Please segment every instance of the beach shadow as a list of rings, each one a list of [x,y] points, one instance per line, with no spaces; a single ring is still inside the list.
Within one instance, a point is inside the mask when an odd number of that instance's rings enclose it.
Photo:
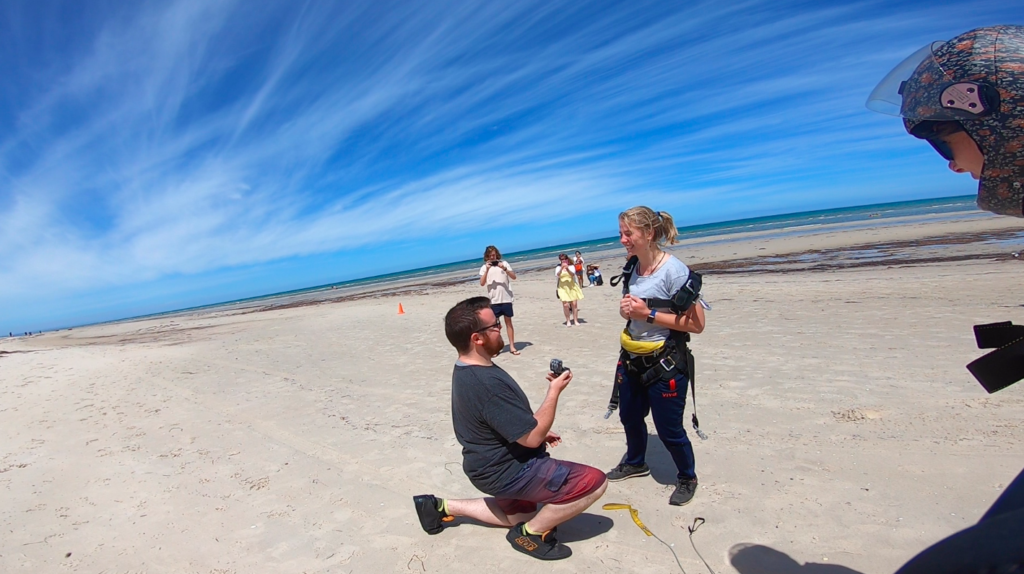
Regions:
[[[661,485],[676,485],[678,471],[672,458],[659,437],[655,434],[649,434],[647,448],[646,461],[651,470],[651,477]]]
[[[567,543],[590,539],[608,532],[614,527],[614,522],[610,517],[606,516],[591,514],[585,512],[558,526],[558,537],[559,541]]]
[[[732,546],[729,550],[730,563],[741,574],[862,574],[861,572],[839,565],[815,563],[799,563],[788,555],[782,552],[769,547],[756,544],[742,543]]]
[[[528,347],[533,346],[533,343],[528,341],[521,341],[515,343],[515,350],[520,351]],[[499,354],[510,353],[511,350],[509,345],[506,345]]]
[[[596,515],[585,512],[558,526],[558,540],[565,543],[590,539],[606,533],[611,530],[615,523],[609,516]],[[507,529],[507,527],[490,525],[467,517],[458,517],[453,521],[444,524],[445,530],[458,528],[464,525],[468,525],[494,529]]]

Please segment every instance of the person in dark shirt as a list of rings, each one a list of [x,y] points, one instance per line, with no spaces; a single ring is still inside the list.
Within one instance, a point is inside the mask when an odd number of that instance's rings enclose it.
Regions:
[[[491,525],[509,527],[507,539],[514,549],[542,560],[569,558],[571,550],[557,540],[556,527],[584,511],[603,495],[607,485],[604,473],[596,468],[550,458],[546,446],[557,446],[562,438],[551,430],[559,397],[573,378],[568,370],[558,376],[548,373],[549,388],[541,406],[534,413],[527,397],[517,383],[491,360],[504,348],[500,323],[494,315],[488,297],[474,297],[456,304],[445,316],[445,334],[459,354],[452,376],[452,415],[455,434],[463,448],[463,470],[474,486],[491,497],[460,500],[438,498],[430,494],[414,496],[414,504],[422,527],[429,534],[441,533],[444,523],[461,515]]]
[[[1008,216],[1024,217],[1024,25],[1001,25],[973,29],[946,41],[928,43],[893,69],[872,92],[867,103],[869,109],[902,117],[904,129],[911,135],[928,142],[955,173],[969,173],[978,183],[977,205],[981,209]],[[1024,561],[1024,470],[1020,472],[977,523],[953,534],[918,554],[898,570],[897,574],[956,574],[994,572],[1022,572]],[[1024,378],[1019,330],[1021,326],[1008,322],[974,326],[978,348],[998,348],[967,366],[987,391],[991,394]],[[971,289],[984,289],[980,281]]]
[[[914,137],[926,140],[947,163],[949,169],[957,173],[968,173],[979,182],[977,201],[979,208],[1003,215],[1024,217],[1024,26],[987,26],[972,30],[947,41],[930,43],[911,55],[888,74],[872,92],[867,103],[868,109],[902,117],[905,130]]]

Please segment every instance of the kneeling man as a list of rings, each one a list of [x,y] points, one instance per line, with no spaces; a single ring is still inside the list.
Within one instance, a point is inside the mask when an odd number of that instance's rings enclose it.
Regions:
[[[430,535],[443,531],[442,523],[461,515],[490,525],[511,527],[506,537],[514,549],[542,560],[569,558],[571,550],[556,540],[556,527],[585,510],[601,497],[607,485],[604,473],[592,467],[551,458],[546,451],[546,445],[557,446],[562,439],[551,430],[559,396],[573,378],[568,370],[559,376],[548,373],[549,388],[541,406],[534,413],[526,396],[517,383],[491,360],[504,348],[500,323],[496,318],[487,297],[474,297],[456,304],[445,316],[445,335],[458,352],[452,380],[452,417],[456,436],[463,448],[463,469],[474,486],[492,497],[463,500],[443,499],[428,495],[414,496],[414,503],[423,529]]]

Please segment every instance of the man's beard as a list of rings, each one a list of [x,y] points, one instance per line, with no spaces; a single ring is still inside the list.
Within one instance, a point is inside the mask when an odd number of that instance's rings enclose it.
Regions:
[[[504,341],[500,334],[494,339],[488,339],[487,343],[484,345],[484,349],[493,357],[498,355],[503,349],[505,345]]]

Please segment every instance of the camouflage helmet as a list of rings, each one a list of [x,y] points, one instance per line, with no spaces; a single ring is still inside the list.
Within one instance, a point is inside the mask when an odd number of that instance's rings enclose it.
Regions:
[[[908,132],[922,139],[934,140],[933,127],[942,122],[955,122],[975,141],[985,158],[978,191],[979,208],[1000,214],[1024,217],[1024,26],[995,26],[975,29],[946,42],[935,42],[917,51],[886,76],[868,98],[868,109],[902,116]]]

